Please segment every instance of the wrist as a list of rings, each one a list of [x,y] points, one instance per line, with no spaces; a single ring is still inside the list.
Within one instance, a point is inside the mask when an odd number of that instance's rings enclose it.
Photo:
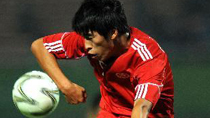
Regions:
[[[65,80],[59,81],[57,85],[58,87],[62,92],[67,91],[72,87],[73,84],[74,83],[67,79]]]

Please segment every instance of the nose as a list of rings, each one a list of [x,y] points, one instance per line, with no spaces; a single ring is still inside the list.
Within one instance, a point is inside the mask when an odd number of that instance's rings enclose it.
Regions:
[[[85,48],[88,53],[90,53],[90,52],[92,49],[92,45],[91,41],[87,40],[85,40]]]

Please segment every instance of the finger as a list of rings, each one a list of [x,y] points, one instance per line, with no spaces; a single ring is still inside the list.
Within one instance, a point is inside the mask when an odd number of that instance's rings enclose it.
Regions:
[[[74,105],[79,103],[73,100],[69,99],[67,99],[69,98],[65,95],[66,102],[69,104]]]
[[[81,90],[83,92],[87,91],[85,89],[85,88],[82,87]]]
[[[76,102],[68,101],[68,104],[75,105],[80,103],[78,102]]]
[[[86,102],[87,96],[87,94],[85,90],[83,93],[83,102]]]
[[[86,98],[87,98],[87,93],[85,92],[83,92],[83,97]]]

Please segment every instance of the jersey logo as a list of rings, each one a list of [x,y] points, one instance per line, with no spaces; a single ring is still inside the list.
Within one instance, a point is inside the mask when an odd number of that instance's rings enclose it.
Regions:
[[[131,76],[127,73],[116,73],[116,76],[119,78],[125,79],[130,77]]]
[[[141,42],[137,39],[135,38],[131,46],[134,50],[137,50],[139,54],[143,61],[146,61],[150,59],[154,59],[153,58],[150,52],[147,48],[145,44]]]

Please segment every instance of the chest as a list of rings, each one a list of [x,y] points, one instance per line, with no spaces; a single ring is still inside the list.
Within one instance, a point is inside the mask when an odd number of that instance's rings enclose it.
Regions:
[[[134,56],[136,55],[126,54],[128,55],[124,55],[115,60],[113,64],[108,68],[105,67],[104,64],[97,61],[92,62],[92,66],[94,67],[94,72],[97,79],[102,86],[109,91],[120,91],[123,89],[128,89],[132,90],[133,88],[133,73],[136,67],[135,68],[135,63],[136,61]]]

